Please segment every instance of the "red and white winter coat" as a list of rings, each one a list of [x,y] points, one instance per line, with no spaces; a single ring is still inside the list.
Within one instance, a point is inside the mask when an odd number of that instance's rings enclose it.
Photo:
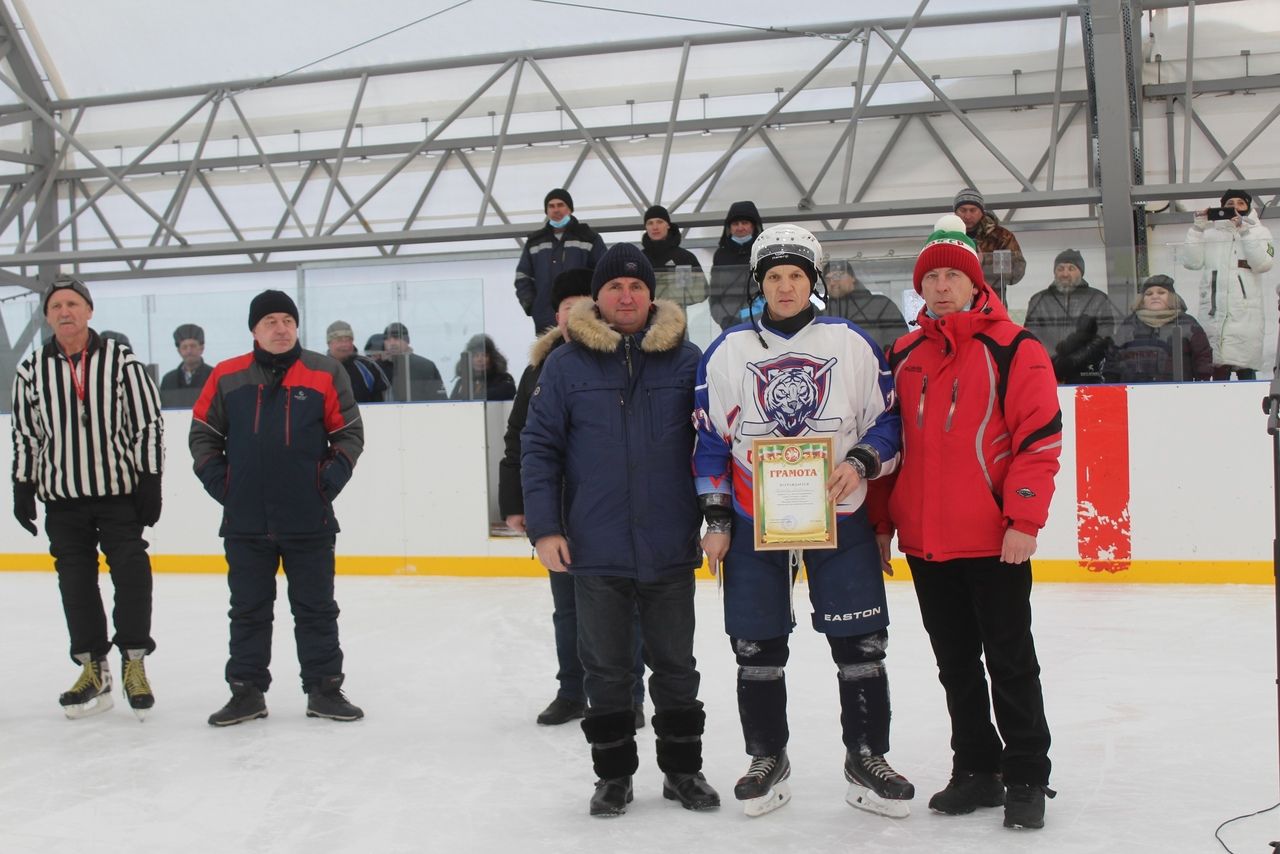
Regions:
[[[983,284],[970,310],[932,319],[923,308],[917,320],[919,328],[894,342],[887,355],[899,400],[903,435],[902,458],[889,501],[889,515],[903,553],[933,561],[1000,555],[1007,527],[1035,536],[1046,522],[1062,443],[1062,425],[1055,376],[1048,354],[1035,338],[1009,319],[1006,309],[991,290]]]

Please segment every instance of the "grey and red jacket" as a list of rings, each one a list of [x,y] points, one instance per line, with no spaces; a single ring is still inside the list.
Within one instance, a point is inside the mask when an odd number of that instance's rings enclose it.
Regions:
[[[207,492],[224,506],[221,537],[305,537],[336,533],[339,529],[331,503],[347,482],[364,447],[363,427],[348,376],[340,363],[326,355],[295,347],[285,354],[273,355],[255,346],[253,352],[221,362],[215,368],[194,407],[189,442],[196,473]]]

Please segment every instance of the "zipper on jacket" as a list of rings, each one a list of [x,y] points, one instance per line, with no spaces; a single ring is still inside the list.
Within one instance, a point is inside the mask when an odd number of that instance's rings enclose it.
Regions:
[[[627,335],[624,339],[624,354],[629,380],[633,378],[633,366],[631,354],[632,342],[632,337]]]
[[[263,385],[259,384],[257,388],[257,397],[255,409],[254,427],[253,431],[255,435],[259,432],[260,418],[262,399]]]
[[[1213,318],[1216,314],[1216,292],[1218,271],[1214,270],[1211,274],[1210,289],[1210,303],[1209,316]]]
[[[284,387],[286,398],[285,442],[286,446],[290,445],[291,398],[288,388]]]
[[[1242,298],[1248,300],[1248,295],[1242,278],[1237,274],[1237,279],[1240,285],[1241,292],[1242,294]]]
[[[950,407],[945,421],[944,432],[949,431],[951,428],[953,417],[956,409],[958,394],[959,379],[957,377],[953,382],[953,386],[952,391]]]
[[[922,378],[922,383],[920,397],[917,408],[917,427],[923,427],[923,416],[928,379],[927,375]]]

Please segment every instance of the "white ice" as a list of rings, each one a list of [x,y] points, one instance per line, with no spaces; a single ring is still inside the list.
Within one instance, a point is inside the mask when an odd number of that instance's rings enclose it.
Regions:
[[[348,695],[368,714],[363,722],[344,724],[305,718],[284,591],[279,597],[270,718],[219,731],[204,721],[228,696],[222,675],[227,636],[225,580],[218,576],[158,575],[154,631],[159,649],[147,662],[158,702],[145,723],[138,723],[118,695],[115,709],[84,721],[65,720],[56,699],[75,680],[53,574],[0,574],[5,655],[0,656],[0,852],[179,852],[700,852],[1107,852],[1219,851],[1212,832],[1222,820],[1278,801],[1274,602],[1270,587],[1042,584],[1034,591],[1035,631],[1053,736],[1054,788],[1044,831],[1006,831],[998,809],[957,818],[930,814],[926,799],[946,782],[949,769],[948,728],[943,698],[909,583],[890,584],[891,640],[888,658],[894,705],[891,763],[918,786],[911,817],[897,821],[860,812],[846,805],[834,670],[826,645],[800,613],[788,675],[794,800],[772,815],[748,820],[732,797],[732,783],[746,767],[734,699],[734,661],[724,638],[715,586],[699,584],[697,650],[708,717],[705,771],[726,801],[717,813],[694,814],[662,799],[650,728],[642,730],[635,802],[625,816],[602,821],[586,815],[593,782],[587,746],[577,725],[538,727],[533,718],[555,693],[549,590],[542,579],[338,578]],[[1228,828],[1224,836],[1235,851],[1263,852],[1280,834],[1280,815],[1273,813]]]

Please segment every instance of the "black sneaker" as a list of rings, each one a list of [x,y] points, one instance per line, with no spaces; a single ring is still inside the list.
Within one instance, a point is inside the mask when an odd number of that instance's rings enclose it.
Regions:
[[[267,717],[268,713],[263,692],[253,684],[239,681],[231,681],[230,685],[232,696],[226,705],[209,717],[208,723],[213,726],[225,727],[254,719]]]
[[[790,774],[790,764],[784,747],[777,755],[754,756],[747,771],[737,782],[734,789],[735,798],[742,801],[755,799],[767,795],[776,783],[786,780]]]
[[[695,773],[668,773],[664,775],[663,792],[664,798],[671,800],[678,800],[683,808],[695,811],[714,809],[720,807],[720,797],[714,788],[707,782],[702,772]]]
[[[959,815],[973,813],[977,807],[996,807],[1005,804],[1005,790],[1000,774],[992,772],[972,772],[954,769],[947,787],[933,795],[929,802],[929,809],[948,815]]]
[[[583,701],[569,699],[557,696],[536,718],[537,724],[547,726],[556,726],[564,724],[572,720],[582,718],[585,713],[585,705]]]
[[[1004,826],[1010,828],[1039,829],[1044,827],[1045,797],[1054,798],[1057,792],[1044,785],[1011,783],[1007,787],[1007,793],[1005,801]]]
[[[632,778],[627,776],[618,778],[602,779],[598,780],[595,785],[595,792],[590,802],[590,815],[598,817],[616,817],[624,814],[627,806],[633,799]]]
[[[306,715],[310,717],[318,717],[341,721],[353,721],[362,719],[364,715],[363,710],[348,701],[341,689],[345,676],[339,675],[323,677],[320,683],[309,691]]]

